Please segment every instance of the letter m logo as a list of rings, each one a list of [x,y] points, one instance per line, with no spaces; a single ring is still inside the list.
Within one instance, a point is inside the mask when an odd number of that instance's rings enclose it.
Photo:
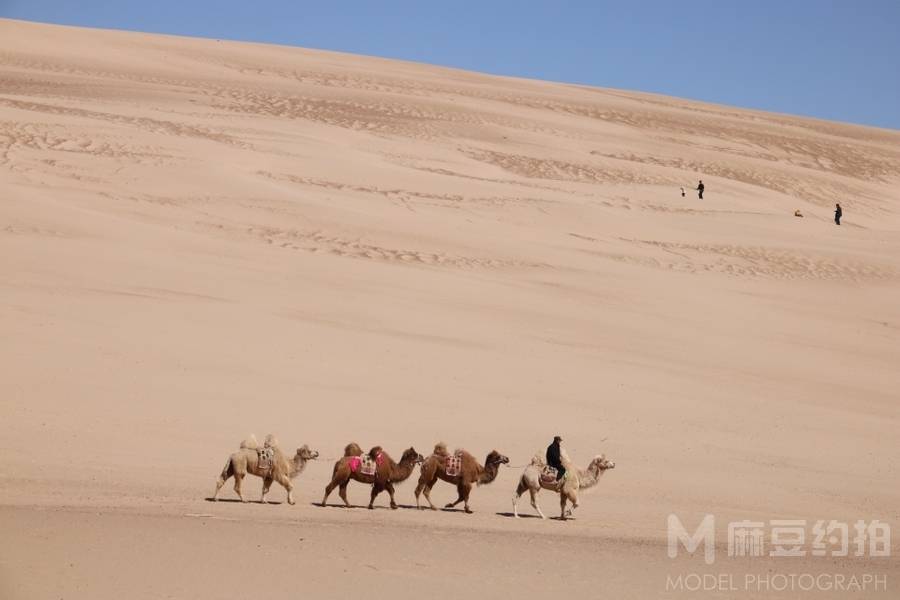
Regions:
[[[678,554],[678,547],[679,541],[688,553],[692,555],[697,551],[701,543],[704,544],[704,557],[706,564],[714,564],[715,554],[714,516],[708,513],[701,522],[693,535],[689,535],[679,518],[674,514],[669,514],[668,519],[668,558],[676,558]]]

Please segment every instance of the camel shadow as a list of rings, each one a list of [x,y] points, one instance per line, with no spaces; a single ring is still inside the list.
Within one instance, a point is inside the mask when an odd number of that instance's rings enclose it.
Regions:
[[[355,509],[366,508],[366,505],[359,505],[351,504],[349,507],[342,503],[328,503],[324,505],[320,502],[310,502],[310,505],[315,507],[322,508],[338,508],[347,510],[351,509]]]
[[[529,519],[540,519],[540,515],[528,514],[520,514],[518,518]],[[515,518],[515,514],[510,512],[497,512],[496,515],[509,518]]]
[[[311,502],[310,505],[320,508],[335,508],[348,509],[368,509],[368,505],[361,505],[351,504],[349,507],[341,503],[329,503],[324,506],[318,502]],[[412,505],[402,504],[398,504],[397,509],[408,510],[416,510],[416,507]],[[386,505],[375,505],[372,510],[394,510]]]
[[[284,503],[281,501],[268,501],[264,503],[259,500],[248,500],[245,502],[235,498],[220,498],[216,500],[211,497],[207,497],[203,499],[208,502],[231,503],[257,504],[276,505],[280,505]]]
[[[446,507],[438,507],[437,510],[441,512],[460,513],[466,514],[464,508],[453,508],[444,506]],[[473,512],[468,514],[474,514],[474,510]]]

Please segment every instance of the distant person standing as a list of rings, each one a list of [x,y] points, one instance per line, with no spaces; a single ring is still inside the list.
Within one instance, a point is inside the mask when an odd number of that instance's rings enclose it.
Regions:
[[[696,189],[698,192],[699,199],[703,199],[703,195],[705,187],[702,180],[699,180],[699,183]]]
[[[840,204],[836,202],[836,208],[834,214],[834,220],[836,224],[836,225],[840,225],[840,221],[842,216],[842,209]]]

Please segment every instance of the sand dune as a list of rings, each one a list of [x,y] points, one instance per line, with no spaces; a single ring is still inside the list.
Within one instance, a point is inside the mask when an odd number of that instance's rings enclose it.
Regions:
[[[276,46],[60,27],[0,19],[0,365],[0,452],[0,522],[7,535],[0,556],[0,597],[228,597],[248,595],[335,597],[387,585],[395,598],[480,592],[487,597],[538,597],[566,589],[579,596],[654,597],[665,595],[666,575],[708,568],[665,558],[666,517],[675,512],[688,522],[712,512],[720,524],[733,519],[879,519],[900,525],[900,393],[900,132],[710,105],[654,95],[490,76],[403,62]],[[602,451],[618,463],[567,523],[508,518],[519,469],[503,469],[496,482],[473,491],[474,514],[316,508],[332,465],[317,461],[297,481],[298,506],[206,502],[225,458],[247,434],[273,431],[290,448],[306,443],[333,459],[348,442],[427,452],[439,439],[482,456],[495,447],[520,467],[560,432],[578,465]],[[718,571],[874,572],[900,585],[896,542],[892,559],[721,562]],[[363,506],[369,491],[351,484],[350,500]],[[397,492],[401,504],[412,504],[413,479]],[[835,201],[845,207],[842,226],[831,222]],[[453,500],[451,487],[435,487],[436,501]],[[708,188],[702,202],[692,190],[701,177]],[[558,502],[544,492],[543,509],[554,514]],[[260,480],[244,485],[255,499]]]

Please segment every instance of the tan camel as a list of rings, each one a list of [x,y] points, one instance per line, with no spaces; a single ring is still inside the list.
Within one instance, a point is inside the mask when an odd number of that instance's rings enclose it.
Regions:
[[[398,464],[379,446],[372,447],[367,457],[375,462],[374,474],[362,473],[362,457],[357,444],[351,442],[345,449],[345,456],[339,459],[335,464],[331,481],[326,487],[321,505],[325,507],[328,497],[335,487],[339,487],[339,494],[346,507],[351,507],[346,495],[347,487],[351,479],[363,483],[371,484],[372,488],[368,508],[373,509],[374,500],[382,491],[387,490],[390,496],[390,508],[397,509],[394,494],[394,484],[407,480],[417,464],[421,464],[423,458],[412,446],[404,452]]]
[[[444,508],[453,508],[463,501],[465,513],[472,513],[469,504],[469,496],[473,485],[483,485],[491,483],[497,476],[500,464],[508,464],[509,459],[495,450],[491,451],[487,456],[483,467],[478,463],[474,456],[464,450],[457,450],[455,456],[459,457],[459,466],[458,473],[448,474],[448,461],[451,457],[442,442],[435,446],[433,454],[426,459],[420,469],[420,477],[415,492],[417,508],[422,508],[419,501],[420,494],[424,491],[424,496],[432,510],[436,509],[430,498],[431,489],[439,479],[457,486],[458,498],[455,502],[449,503]]]
[[[265,498],[273,481],[278,481],[287,491],[287,500],[289,504],[294,504],[292,480],[302,473],[308,461],[319,457],[319,452],[310,450],[307,444],[298,449],[292,459],[283,453],[273,435],[269,434],[266,438],[263,448],[259,447],[256,438],[252,435],[241,443],[239,452],[232,453],[218,478],[213,500],[217,501],[220,490],[230,476],[235,478],[234,489],[242,502],[246,501],[241,491],[242,482],[247,473],[261,477],[263,481],[261,502],[266,503]]]
[[[532,508],[536,509],[542,520],[546,517],[537,503],[536,496],[541,488],[560,493],[561,520],[565,520],[578,505],[578,491],[596,486],[601,476],[608,470],[615,468],[615,463],[606,459],[605,455],[601,454],[593,459],[586,469],[582,470],[578,469],[566,461],[563,463],[566,469],[566,474],[562,481],[548,480],[542,477],[542,472],[546,466],[540,455],[536,455],[525,469],[520,479],[513,501],[514,517],[519,518],[517,507],[519,498],[527,490],[530,494]],[[572,503],[572,509],[567,511],[566,506],[568,501]]]

